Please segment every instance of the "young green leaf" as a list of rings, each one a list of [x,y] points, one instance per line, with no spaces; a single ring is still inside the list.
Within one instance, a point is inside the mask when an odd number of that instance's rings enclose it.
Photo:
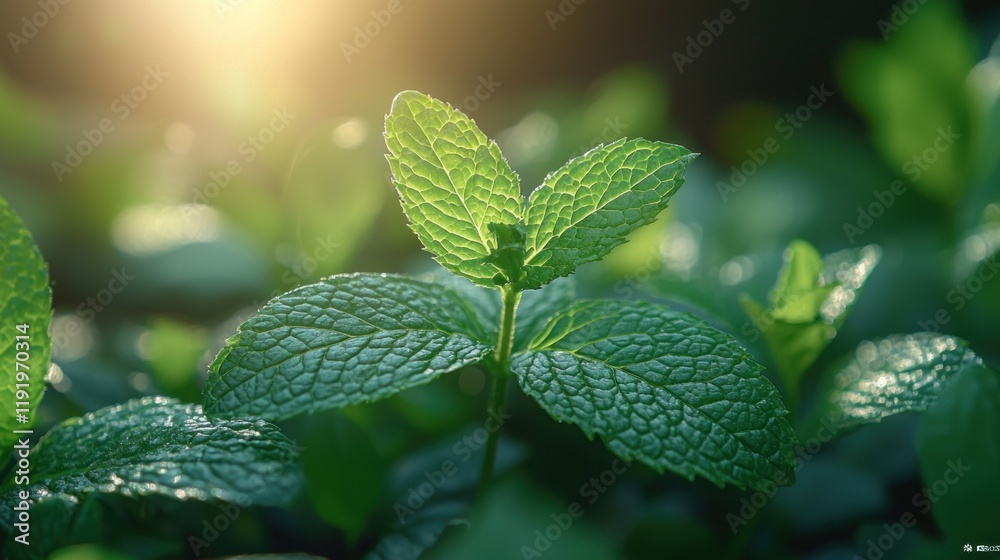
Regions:
[[[4,273],[0,276],[0,316],[4,330],[0,340],[0,367],[4,381],[0,386],[0,402],[5,403],[0,409],[0,457],[5,456],[19,438],[12,430],[29,429],[35,423],[35,411],[43,393],[45,376],[49,366],[51,346],[48,332],[51,315],[51,294],[47,268],[26,227],[5,201],[0,197],[0,265]]]
[[[823,271],[823,261],[817,250],[807,242],[795,239],[786,250],[785,262],[779,274],[778,279],[769,296],[771,312],[775,318],[792,323],[809,322],[816,318],[823,303],[835,286],[831,283],[821,283],[820,278]]]
[[[402,390],[426,383],[443,374],[475,363],[491,353],[496,339],[487,338],[467,303],[448,288],[399,276],[370,274],[338,275],[292,291],[271,300],[258,314],[243,324],[212,363],[205,393],[205,413],[215,416],[255,415],[268,419],[279,419],[385,398]]]
[[[615,247],[627,241],[627,236],[640,227],[651,223],[667,205],[669,200],[684,181],[684,173],[688,165],[697,156],[680,146],[640,139],[628,140],[622,139],[611,144],[600,146],[572,160],[546,178],[541,186],[530,195],[525,213],[527,232],[526,278],[522,284],[525,289],[537,288],[559,277],[569,275],[581,264],[601,259]]]
[[[114,493],[133,496],[157,494],[184,499],[237,501],[269,505],[284,505],[291,502],[301,486],[301,474],[296,466],[297,455],[290,442],[272,425],[260,420],[208,421],[198,405],[182,404],[160,397],[149,397],[104,409],[56,425],[31,451],[31,485],[27,488],[6,483],[0,513],[0,524],[9,527],[14,517],[14,498],[21,490],[28,490],[35,501],[57,494],[64,494],[77,497],[94,493]]]
[[[501,286],[508,284],[519,285],[524,279],[525,273],[524,268],[525,252],[526,254],[524,227],[520,225],[514,225],[490,223],[488,228],[494,240],[494,248],[484,261],[495,266],[499,271],[493,278],[494,285]]]
[[[554,317],[545,330],[531,342],[528,350],[514,355],[511,368],[524,390],[557,420],[577,423],[589,437],[599,434],[611,450],[628,461],[635,458],[662,472],[665,468],[692,480],[698,474],[718,485],[733,484],[741,488],[793,482],[795,437],[785,417],[786,412],[773,385],[761,374],[762,368],[730,337],[693,316],[648,303],[617,301],[580,301]]]
[[[791,399],[796,398],[799,381],[803,374],[836,335],[869,275],[880,259],[881,251],[877,246],[870,245],[860,249],[850,249],[831,254],[824,258],[807,242],[798,240],[790,244],[785,254],[785,261],[776,284],[769,295],[769,308],[765,309],[746,295],[741,298],[741,304],[770,349]]]
[[[921,418],[918,436],[921,473],[926,487],[933,489],[933,514],[939,525],[952,542],[988,542],[996,537],[996,512],[1000,497],[1000,487],[996,483],[1000,467],[1000,447],[997,442],[1000,431],[1000,373],[986,367],[971,367],[958,375]],[[947,491],[939,491],[942,484],[947,484]],[[924,504],[931,505],[925,493]]]
[[[827,374],[821,394],[823,400],[817,408],[817,417],[844,429],[879,421],[891,415],[912,411],[924,411],[960,371],[983,363],[981,359],[970,349],[965,341],[949,336],[924,332],[907,335],[895,335],[876,341],[866,341],[859,345],[852,360],[844,367],[832,371]]]
[[[406,91],[397,95],[385,123],[385,138],[389,151],[388,160],[402,205],[412,228],[426,249],[446,268],[481,285],[494,286],[494,276],[504,271],[487,260],[498,247],[490,231],[490,224],[517,225],[522,221],[523,204],[517,176],[510,168],[495,142],[488,140],[472,120],[447,104],[416,91]]]

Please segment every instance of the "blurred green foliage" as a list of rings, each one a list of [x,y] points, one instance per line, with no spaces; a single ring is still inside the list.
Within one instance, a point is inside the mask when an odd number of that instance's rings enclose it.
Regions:
[[[1000,308],[1000,283],[995,266],[1000,249],[1000,43],[948,2],[928,2],[885,40],[856,40],[837,51],[835,101],[819,109],[725,200],[717,187],[775,132],[776,122],[805,101],[811,84],[805,80],[782,100],[744,98],[717,116],[715,146],[707,146],[664,218],[579,274],[580,297],[650,297],[700,315],[740,338],[776,383],[793,377],[802,418],[820,401],[824,373],[855,357],[859,342],[898,333],[937,331],[965,339],[988,366],[1000,365],[996,331]],[[354,114],[318,119],[300,113],[251,161],[238,150],[240,139],[266,126],[268,114],[233,125],[235,134],[196,127],[193,147],[175,152],[163,143],[171,123],[137,114],[59,183],[49,167],[89,123],[87,116],[32,95],[8,77],[0,75],[0,193],[26,221],[51,268],[55,301],[54,363],[58,366],[39,412],[41,427],[141,395],[164,394],[199,403],[209,361],[241,322],[271,297],[330,274],[352,270],[423,272],[429,268],[392,196],[379,133],[388,95],[354,94]],[[625,558],[698,557],[815,558],[860,556],[906,513],[914,514],[914,525],[884,553],[884,559],[953,557],[965,541],[990,542],[996,499],[998,391],[995,371],[968,368],[923,416],[902,415],[822,443],[804,438],[797,484],[762,497],[632,467],[553,543],[544,558]],[[512,403],[508,450],[500,489],[482,506],[472,530],[451,520],[468,515],[469,487],[459,483],[410,525],[398,526],[392,508],[413,481],[412,464],[439,466],[465,431],[481,422],[486,396],[482,373],[471,368],[378,405],[281,425],[303,450],[310,495],[290,510],[248,509],[205,553],[212,556],[303,550],[331,557],[362,557],[391,535],[401,547],[444,533],[436,558],[516,556],[580,496],[581,485],[608,468],[614,458],[597,442],[582,441],[572,426],[552,425],[536,405],[521,398]],[[497,140],[528,191],[541,183],[544,173],[599,143],[627,136],[694,145],[671,117],[671,83],[655,69],[628,64],[586,87],[557,83],[505,93],[483,102],[473,116]],[[787,268],[781,284],[816,288],[816,256],[878,244],[883,252],[849,318],[809,345],[808,359],[780,358],[740,305],[741,293],[762,300],[781,273],[786,247],[799,238],[817,249],[799,252],[808,266]],[[181,540],[202,531],[202,521],[218,514],[212,505],[118,498],[87,501],[63,538],[84,544],[58,551],[53,558],[174,558],[191,552]],[[928,512],[914,502],[960,458],[972,468]],[[135,280],[117,294],[108,289],[114,272],[124,268]],[[927,159],[943,128],[960,136]],[[734,536],[726,515],[755,512]],[[883,201],[894,181],[902,181],[906,191]],[[864,224],[870,223],[852,240],[844,226]],[[225,173],[234,159],[241,173]]]

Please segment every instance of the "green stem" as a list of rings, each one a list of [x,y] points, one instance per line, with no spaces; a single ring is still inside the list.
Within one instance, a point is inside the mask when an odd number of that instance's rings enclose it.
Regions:
[[[506,400],[506,392],[508,381],[511,376],[510,365],[514,336],[514,329],[516,310],[522,292],[504,287],[501,291],[503,302],[503,310],[498,341],[494,356],[495,362],[493,369],[493,384],[491,396],[487,411],[488,417],[501,418],[502,411]],[[492,480],[500,429],[499,424],[496,430],[490,431],[488,435],[477,495],[477,499],[482,499]]]

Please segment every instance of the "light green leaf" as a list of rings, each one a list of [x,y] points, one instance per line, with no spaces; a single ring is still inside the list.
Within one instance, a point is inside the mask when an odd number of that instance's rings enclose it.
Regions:
[[[1000,467],[1000,448],[997,444],[1000,431],[1000,373],[986,367],[970,367],[961,373],[947,386],[921,419],[918,434],[920,466],[926,491],[922,507],[931,507],[935,518],[945,534],[954,543],[995,543],[997,532],[996,516],[997,506],[1000,501],[1000,487],[996,483]]]
[[[776,319],[794,323],[812,321],[818,314],[821,306],[836,284],[821,284],[820,279],[823,269],[823,261],[817,250],[807,242],[795,239],[786,250],[784,264],[779,274],[778,279],[769,296],[771,312]]]
[[[26,227],[5,201],[0,197],[0,264],[3,272],[0,276],[0,317],[4,334],[0,338],[0,369],[3,381],[0,385],[0,448],[0,457],[6,456],[19,437],[12,430],[30,429],[35,420],[35,412],[44,390],[44,379],[49,366],[51,346],[48,332],[51,315],[51,292],[47,268]],[[18,421],[18,414],[22,414],[28,421],[24,423]]]
[[[167,317],[158,317],[151,321],[147,337],[147,352],[150,369],[160,387],[174,395],[194,385],[199,366],[207,346],[205,333],[200,329],[194,328]]]
[[[746,295],[741,298],[741,304],[770,349],[791,399],[796,397],[800,378],[836,335],[861,291],[863,285],[881,257],[881,249],[875,245],[840,251],[821,258],[816,250],[805,241],[796,240],[785,251],[785,263],[769,296],[770,307],[766,310]]]
[[[799,381],[802,375],[815,360],[836,334],[836,329],[830,325],[818,320],[802,323],[790,323],[776,319],[769,311],[762,308],[748,297],[741,297],[740,302],[756,328],[760,330],[763,338],[771,352],[786,391],[788,398],[797,398]]]
[[[793,479],[795,437],[785,417],[786,412],[773,385],[761,373],[762,368],[730,337],[693,316],[648,303],[616,301],[581,301],[557,315],[524,352],[515,355],[511,365],[523,389],[557,420],[577,423],[589,437],[599,434],[611,451],[628,460],[635,458],[662,472],[666,469],[692,480],[698,474],[721,486],[728,483],[743,488],[773,483],[790,484]]]
[[[30,487],[12,486],[13,479],[8,479],[0,508],[0,524],[9,527],[14,516],[13,506],[18,492],[27,489],[36,502],[61,493],[78,497],[95,493],[112,493],[133,496],[158,494],[183,499],[211,500],[216,499],[246,504],[285,505],[291,502],[301,486],[301,473],[296,463],[297,455],[290,442],[272,425],[260,420],[209,421],[197,405],[183,404],[161,397],[149,397],[104,409],[56,425],[31,451]]]
[[[406,91],[397,95],[384,125],[389,163],[402,205],[412,228],[426,249],[446,268],[481,285],[494,286],[493,277],[502,270],[486,260],[497,247],[489,230],[490,224],[516,225],[521,222],[523,211],[518,178],[506,162],[495,142],[488,140],[471,119],[447,104],[416,91]]]
[[[523,284],[525,288],[536,288],[558,277],[569,275],[581,264],[601,259],[612,249],[628,240],[627,236],[640,227],[651,223],[667,205],[670,198],[684,182],[684,173],[688,165],[697,156],[680,146],[640,139],[630,140],[622,139],[611,144],[599,146],[572,160],[548,176],[529,198],[525,216],[527,231],[527,277]]]
[[[279,419],[386,398],[404,389],[427,383],[440,375],[480,361],[491,353],[494,340],[486,339],[468,304],[448,288],[399,276],[371,274],[340,275],[288,292],[270,301],[258,314],[243,324],[212,363],[205,393],[205,413],[215,416],[253,415],[269,419]]]
[[[981,364],[981,360],[967,345],[965,341],[949,336],[923,332],[907,335],[896,334],[880,340],[863,342],[858,347],[852,360],[845,366],[827,373],[821,394],[823,399],[817,410],[819,418],[824,419],[842,429],[878,422],[887,416],[912,411],[924,411],[938,397],[945,386],[963,369]]]

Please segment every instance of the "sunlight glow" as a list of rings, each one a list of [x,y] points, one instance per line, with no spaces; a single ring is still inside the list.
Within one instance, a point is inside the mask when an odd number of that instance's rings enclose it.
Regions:
[[[221,219],[218,212],[213,207],[197,204],[167,205],[150,204],[130,207],[123,211],[116,219],[112,227],[112,239],[117,248],[130,254],[146,254],[170,249],[187,243],[209,241],[217,238],[221,227]]]

